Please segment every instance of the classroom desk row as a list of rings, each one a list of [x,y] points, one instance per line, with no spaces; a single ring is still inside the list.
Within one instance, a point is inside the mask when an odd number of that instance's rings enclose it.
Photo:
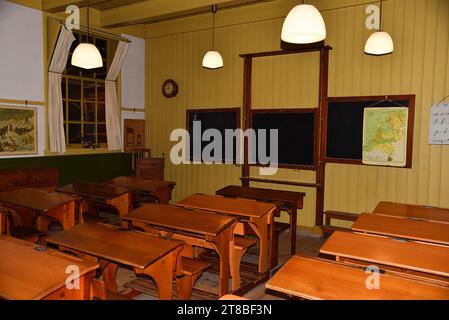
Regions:
[[[36,218],[37,228],[42,231],[47,232],[50,221],[55,220],[61,224],[63,230],[67,230],[75,225],[78,204],[82,204],[86,205],[92,201],[98,201],[103,202],[116,208],[120,215],[128,213],[131,207],[131,202],[133,194],[137,193],[150,195],[158,199],[159,203],[168,203],[171,197],[171,193],[176,183],[168,181],[150,180],[132,177],[118,177],[101,184],[95,183],[79,182],[64,186],[56,189],[57,193],[42,189],[30,188],[26,188],[0,193],[0,203],[5,207],[10,208],[19,213],[23,226],[32,227]],[[80,222],[84,221],[81,213],[79,216]]]
[[[122,225],[132,229],[140,230],[150,234],[179,241],[185,245],[183,256],[193,256],[193,247],[211,249],[217,252],[220,260],[220,272],[219,293],[220,297],[229,291],[228,285],[230,274],[233,278],[232,289],[236,291],[240,286],[240,282],[234,279],[240,279],[239,271],[240,262],[236,263],[234,258],[234,233],[243,234],[242,224],[247,223],[253,228],[259,239],[260,246],[259,257],[259,273],[267,273],[269,269],[267,261],[270,256],[274,214],[277,208],[275,204],[244,199],[234,199],[211,195],[195,194],[179,202],[177,206],[172,206],[156,204],[147,204],[135,210],[121,214]],[[139,264],[131,258],[150,257],[146,252],[132,249],[142,247],[143,243],[133,243],[129,246],[123,245],[129,240],[120,238],[120,234],[116,229],[114,237],[111,230],[107,232],[96,229],[91,224],[83,223],[73,227],[74,223],[74,218],[71,224],[64,224],[64,231],[46,239],[46,242],[56,245],[63,249],[74,251],[81,257],[85,256],[98,258],[105,281],[105,288],[113,292],[117,289],[113,280],[119,264],[134,268],[135,272],[150,275],[146,268],[150,265]],[[40,190],[26,189],[14,194],[21,194],[12,200],[4,195],[2,202],[8,203],[17,202],[24,206],[23,195],[38,194],[45,199],[41,202],[47,205],[37,208],[36,204],[27,204],[27,208],[38,209],[50,216],[51,212],[48,208],[53,206],[61,205],[62,201],[57,203],[44,200],[65,197],[64,200],[75,201],[79,198],[68,196],[64,193],[51,193]],[[110,191],[108,184],[101,188],[95,184],[81,184],[82,188],[77,190],[78,183],[58,189],[58,191],[73,191],[76,196],[85,198],[94,196],[106,199]],[[168,298],[171,294],[166,287],[158,285],[161,298]],[[158,282],[157,274],[153,274],[152,278]],[[151,248],[154,244],[147,242],[147,246]],[[147,263],[154,264],[151,259]],[[113,187],[114,191],[121,188]],[[63,211],[67,215],[69,211]],[[92,242],[99,246],[95,247]],[[161,267],[150,267],[158,269]]]
[[[387,300],[402,299],[418,300],[449,299],[449,225],[447,221],[449,210],[443,209],[381,202],[372,213],[362,213],[353,225],[351,232],[334,232],[320,249],[321,254],[330,257],[334,261],[296,256],[291,258],[267,284],[266,289],[305,299],[383,299]],[[377,268],[379,288],[374,288],[367,285],[373,267]]]

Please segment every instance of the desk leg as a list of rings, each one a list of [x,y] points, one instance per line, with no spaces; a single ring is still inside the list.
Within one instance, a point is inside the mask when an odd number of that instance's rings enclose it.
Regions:
[[[117,285],[116,278],[118,267],[118,265],[114,263],[110,262],[106,260],[100,260],[100,266],[102,273],[104,282],[107,290],[112,292],[117,293]]]
[[[157,198],[158,198],[160,204],[169,204],[170,198],[171,200],[172,187],[164,187],[166,188],[162,188],[156,191],[151,193],[151,195]]]
[[[42,215],[38,218],[38,229],[44,232],[48,232],[48,228],[50,223],[49,219],[46,219],[47,216],[56,220],[61,224],[63,230],[67,230],[75,226],[75,211],[76,205],[75,201],[72,201],[54,210],[47,212],[46,215]]]
[[[107,200],[105,202],[110,205],[114,206],[118,211],[121,217],[125,215],[129,212],[131,203],[131,195],[130,193],[126,193],[122,195],[113,199]]]
[[[216,251],[220,258],[220,268],[219,291],[219,295],[220,297],[228,293],[229,286],[230,266],[231,265],[230,258],[230,248],[231,244],[233,245],[233,227],[227,229],[213,239],[210,239],[214,246]]]
[[[6,213],[3,213],[0,207],[0,235],[6,233]]]
[[[144,274],[151,277],[154,281],[158,289],[159,295],[160,300],[173,300],[173,287],[172,283],[174,272],[176,271],[177,263],[176,264],[177,259],[180,249],[171,252],[160,259],[143,270],[135,269],[136,274]]]
[[[248,222],[251,227],[258,237],[259,239],[260,250],[259,253],[259,273],[264,273],[268,271],[267,258],[270,257],[270,262],[273,249],[272,250],[273,242],[274,233],[273,235],[274,228],[273,226],[274,216],[274,211],[268,213],[264,216],[260,218],[253,218]]]
[[[297,254],[296,253],[296,242],[297,222],[297,207],[295,206],[291,206],[293,207],[289,207],[288,212],[290,216],[290,251],[291,255]]]

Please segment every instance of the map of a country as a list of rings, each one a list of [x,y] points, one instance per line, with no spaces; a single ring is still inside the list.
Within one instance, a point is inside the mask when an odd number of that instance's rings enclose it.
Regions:
[[[363,144],[364,163],[372,164],[401,166],[405,165],[406,143],[408,115],[408,108],[366,108],[364,118],[364,146]]]

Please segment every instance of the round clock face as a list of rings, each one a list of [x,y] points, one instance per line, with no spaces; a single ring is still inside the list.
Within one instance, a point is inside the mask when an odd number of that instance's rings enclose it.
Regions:
[[[177,84],[174,80],[170,79],[169,79],[164,82],[162,87],[162,91],[165,97],[170,98],[176,96],[178,92],[178,86]]]

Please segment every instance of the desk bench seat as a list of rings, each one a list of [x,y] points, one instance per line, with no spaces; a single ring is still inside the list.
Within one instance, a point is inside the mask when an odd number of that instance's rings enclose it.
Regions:
[[[359,216],[358,214],[350,213],[346,212],[332,211],[326,211],[325,214],[326,220],[325,225],[321,226],[321,228],[323,232],[323,236],[326,237],[332,234],[333,232],[338,231],[350,231],[350,229],[342,227],[332,226],[332,221],[333,219],[337,220],[350,221],[355,222]]]
[[[191,298],[193,288],[196,282],[201,276],[204,271],[209,268],[212,267],[212,263],[207,262],[196,258],[182,257],[181,260],[181,268],[183,276],[176,278],[176,286],[179,300],[190,300]]]

